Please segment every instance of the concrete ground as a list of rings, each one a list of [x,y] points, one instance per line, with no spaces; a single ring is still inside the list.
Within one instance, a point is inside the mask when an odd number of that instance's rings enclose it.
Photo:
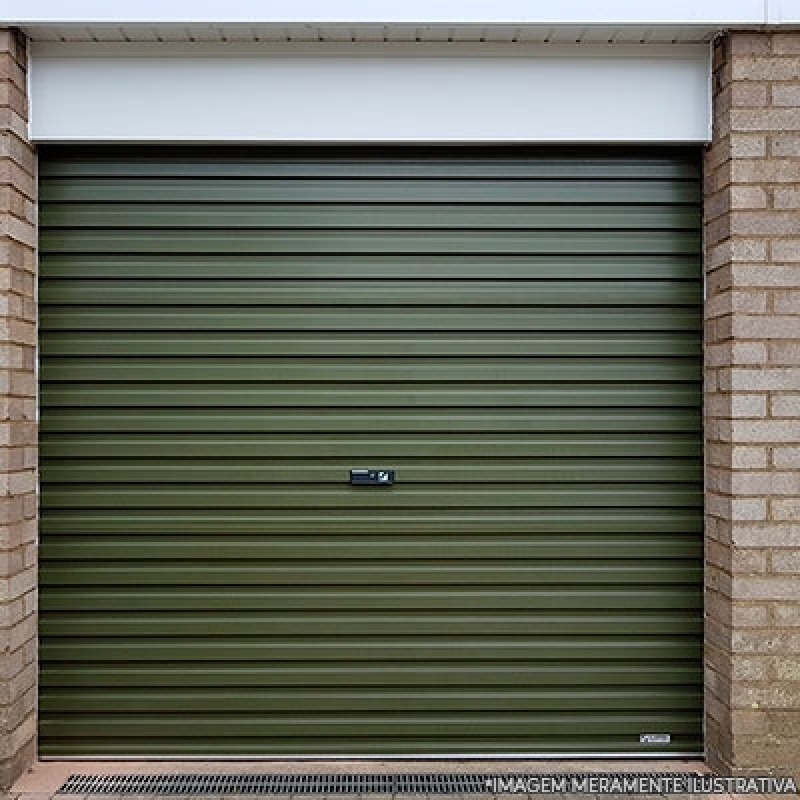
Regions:
[[[680,759],[664,760],[576,760],[422,761],[391,760],[347,761],[294,760],[286,761],[59,761],[38,762],[22,776],[3,800],[50,800],[70,775],[86,774],[291,774],[478,773],[496,775],[508,774],[523,775],[575,772],[602,773],[634,772],[639,773],[677,773],[694,772],[709,773],[702,761]],[[140,800],[136,795],[58,795],[59,800]],[[455,795],[396,795],[397,800],[444,800]],[[336,795],[337,800],[395,800],[387,796],[373,795]],[[325,795],[298,795],[293,797],[282,796],[279,800],[327,800]],[[493,800],[497,795],[469,794],[459,800]],[[560,797],[556,795],[516,795],[521,800],[536,797]],[[609,798],[615,795],[585,795],[574,795],[583,798],[598,797]],[[739,796],[716,794],[714,798],[725,800]],[[767,795],[741,795],[753,800]],[[155,800],[156,795],[148,795],[141,800]],[[170,800],[187,800],[172,795]],[[193,795],[191,800],[199,800],[200,796]],[[225,800],[234,800],[230,794]],[[203,795],[204,800],[213,796]],[[644,799],[648,795],[636,795]]]

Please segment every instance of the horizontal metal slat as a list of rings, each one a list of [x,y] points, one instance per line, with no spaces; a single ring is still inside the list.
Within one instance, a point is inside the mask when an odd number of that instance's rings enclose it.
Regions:
[[[300,413],[277,410],[268,412],[241,410],[237,413],[187,410],[180,412],[61,411],[52,413],[41,425],[42,434],[107,433],[149,432],[180,433],[226,432],[245,433],[305,433],[316,432],[333,434],[352,433],[476,433],[579,432],[626,431],[630,432],[699,431],[702,426],[700,411],[692,414],[683,409],[662,409],[644,410],[626,409],[583,410],[491,411],[457,414],[443,410],[439,413],[366,410],[356,414],[330,413],[320,416],[314,412]]]
[[[653,713],[624,710],[594,715],[589,712],[553,713],[498,713],[446,715],[433,713],[334,715],[270,715],[269,728],[274,737],[331,737],[338,741],[352,737],[363,738],[362,751],[369,752],[373,737],[415,737],[415,731],[424,730],[430,737],[469,740],[468,731],[480,730],[483,736],[520,736],[522,741],[533,735],[556,737],[560,735],[574,736],[574,730],[581,730],[586,735],[600,735],[604,726],[620,734],[628,734],[632,739],[653,726]],[[264,720],[258,715],[187,715],[176,717],[165,714],[149,715],[145,718],[84,713],[59,720],[45,717],[40,725],[44,735],[56,737],[68,733],[72,736],[149,738],[154,728],[163,736],[186,737],[191,738],[264,737]],[[660,711],[657,717],[659,729],[688,734],[699,732],[694,711]]]
[[[410,228],[418,230],[455,228],[514,229],[547,229],[568,227],[576,229],[695,229],[700,226],[702,213],[699,205],[578,205],[566,216],[562,208],[545,205],[457,205],[397,204],[367,205],[347,204],[334,206],[316,203],[299,204],[287,207],[282,204],[231,203],[221,207],[208,204],[168,204],[60,204],[43,204],[40,209],[40,229],[66,229],[146,228],[152,230],[171,228],[192,229],[225,228],[229,230],[321,228],[348,229],[387,229]]]
[[[445,535],[494,532],[498,534],[513,533],[649,533],[703,534],[703,509],[698,507],[693,509],[673,508],[591,508],[481,510],[437,509],[408,512],[379,508],[373,511],[345,509],[316,511],[307,509],[255,511],[204,509],[201,513],[188,510],[160,509],[156,511],[126,509],[122,516],[114,508],[102,510],[47,510],[42,515],[42,530],[47,535],[122,534],[162,534],[166,528],[176,535],[190,533],[211,535],[233,530],[241,534],[256,533],[340,535],[373,534],[379,529],[384,535],[438,534]]]
[[[581,663],[487,661],[461,664],[445,662],[402,664],[361,664],[357,662],[290,663],[270,664],[210,663],[171,665],[86,664],[80,671],[56,664],[42,666],[42,684],[53,689],[64,687],[91,689],[126,687],[143,687],[151,689],[197,687],[313,687],[325,686],[333,688],[362,687],[427,687],[485,686],[484,675],[490,669],[495,687],[578,687],[585,690],[595,687],[605,689],[637,687],[676,687],[680,693],[702,684],[702,667],[692,661],[660,663],[656,661],[632,662],[621,661]]]
[[[426,153],[405,151],[370,153],[361,146],[357,155],[344,155],[341,150],[293,152],[283,148],[279,154],[240,148],[231,156],[218,148],[212,151],[194,147],[189,156],[183,148],[174,149],[160,158],[134,153],[128,148],[120,150],[105,148],[84,153],[72,146],[62,159],[58,152],[47,148],[39,170],[42,179],[100,177],[113,180],[136,177],[165,178],[187,177],[228,178],[235,176],[248,179],[271,177],[296,178],[400,178],[426,181],[435,178],[469,178],[512,179],[553,177],[570,177],[593,181],[602,177],[618,179],[665,179],[698,181],[702,176],[698,160],[692,152],[668,150],[635,155],[585,150],[577,161],[573,153],[561,154],[550,149],[539,153],[518,149],[490,153],[484,148],[478,153],[461,150],[455,158],[452,152],[430,150]]]
[[[302,361],[274,359],[247,359],[232,357],[226,359],[166,360],[96,358],[41,360],[42,379],[47,382],[90,382],[141,381],[150,383],[175,382],[226,383],[230,381],[276,383],[332,382],[336,383],[403,382],[418,383],[485,382],[566,381],[644,382],[695,381],[702,379],[702,370],[696,359],[551,359],[439,359],[435,361],[400,359],[306,359]]]
[[[501,757],[511,754],[551,756],[557,748],[558,753],[585,754],[589,757],[601,752],[618,753],[641,753],[644,757],[653,756],[653,746],[639,743],[635,736],[612,736],[606,735],[560,737],[554,745],[554,738],[545,736],[511,737],[474,737],[467,740],[434,736],[430,738],[414,737],[414,750],[409,752],[408,738],[371,737],[368,743],[363,739],[334,740],[305,737],[298,739],[283,737],[264,739],[233,738],[227,735],[223,741],[175,739],[152,737],[142,739],[81,737],[71,739],[66,745],[48,740],[39,750],[45,758],[103,757],[118,758],[120,754],[158,760],[158,753],[168,752],[180,756],[208,759],[210,750],[216,757],[251,755],[255,761],[266,756],[288,758],[303,756],[316,757],[320,754],[371,758],[378,755],[412,758],[421,755],[462,757],[466,754],[479,758],[495,754]],[[690,753],[701,758],[703,751],[702,731],[698,729],[694,734],[674,736],[671,743],[660,747],[658,752],[683,757]]]
[[[211,562],[188,561],[177,565],[144,563],[126,564],[83,564],[54,562],[42,568],[42,576],[52,586],[78,586],[139,585],[143,586],[188,585],[288,586],[308,583],[320,586],[433,585],[541,585],[603,585],[692,584],[702,577],[702,565],[677,559],[645,561],[639,564],[612,562],[562,564],[532,562],[522,563],[498,559],[479,565],[467,560],[460,563],[443,557],[439,559],[401,561],[393,564],[363,561],[342,565],[324,561],[314,562],[246,564],[235,560]]]
[[[270,613],[243,612],[231,613],[157,613],[150,615],[129,612],[52,614],[41,624],[41,636],[46,637],[72,638],[84,636],[95,637],[181,637],[185,636],[252,637],[264,640],[274,637],[323,637],[351,636],[356,629],[364,636],[410,636],[427,637],[450,636],[523,636],[552,635],[555,630],[563,635],[596,636],[644,635],[659,636],[702,634],[703,620],[699,618],[689,621],[685,614],[583,613],[578,615],[517,613],[489,614],[474,611],[466,614],[431,615],[418,613],[392,614],[289,614],[281,616]]]
[[[449,611],[453,610],[551,612],[595,611],[599,608],[629,612],[632,607],[645,611],[691,613],[689,618],[696,619],[702,616],[703,596],[701,587],[672,586],[668,584],[618,586],[610,585],[579,586],[566,584],[527,587],[498,585],[469,588],[427,586],[423,587],[309,587],[301,588],[271,587],[251,588],[216,586],[199,588],[191,586],[157,587],[52,587],[40,602],[44,611],[129,611],[138,609],[146,613],[162,611],[271,611],[276,613],[318,608],[333,611],[361,611],[366,608],[387,611]]]
[[[223,557],[220,536],[176,536],[168,538],[142,535],[116,539],[108,534],[101,537],[89,536],[42,542],[42,552],[47,561],[70,560],[86,561],[107,559],[112,560],[156,561],[161,560],[261,559],[272,562],[283,560],[404,559],[442,558],[442,539],[434,534],[397,536],[389,540],[376,540],[372,537],[269,535],[265,532],[258,536],[226,535]],[[586,559],[591,558],[631,560],[662,557],[695,559],[702,554],[702,540],[699,536],[602,534],[597,532],[557,536],[535,535],[502,536],[492,532],[479,536],[450,536],[447,542],[447,553],[449,558],[485,560],[497,558],[542,559]]]
[[[699,233],[692,231],[581,231],[532,233],[479,231],[469,230],[446,233],[425,231],[393,232],[322,230],[294,232],[276,231],[267,236],[251,231],[240,231],[234,238],[225,231],[114,231],[94,230],[90,232],[46,229],[40,234],[40,247],[49,251],[63,253],[142,252],[173,253],[258,253],[266,255],[277,253],[319,253],[342,255],[353,253],[490,253],[494,254],[555,253],[570,254],[593,253],[692,254],[697,252],[701,244]]]
[[[319,437],[314,441],[297,436],[254,434],[246,436],[208,432],[205,436],[190,435],[112,434],[65,434],[49,437],[40,442],[43,458],[167,458],[333,458],[387,463],[395,458],[461,458],[478,457],[495,459],[516,458],[625,457],[629,458],[680,457],[698,457],[703,451],[697,435],[670,433],[572,433],[531,435],[524,440],[515,435],[430,436],[426,437],[386,436],[378,441],[368,435],[355,434]]]
[[[336,463],[313,461],[294,463],[251,460],[225,461],[218,459],[206,464],[162,458],[125,462],[94,459],[88,462],[75,459],[60,461],[49,460],[40,470],[42,482],[47,485],[80,483],[113,484],[117,483],[248,484],[276,483],[307,484],[341,484],[349,475],[350,464],[341,460]],[[583,483],[587,482],[626,483],[685,483],[702,480],[702,466],[697,464],[695,459],[678,459],[668,462],[632,459],[601,459],[570,463],[566,459],[538,464],[524,463],[481,463],[465,464],[459,461],[391,462],[405,484],[424,484],[441,482],[482,484],[503,483]]]
[[[593,712],[598,711],[617,712],[621,706],[632,712],[695,710],[703,706],[701,690],[680,686],[615,690],[581,690],[573,687],[568,691],[489,691],[478,686],[470,691],[420,690],[414,693],[382,691],[334,691],[330,690],[279,692],[266,690],[213,692],[200,690],[166,691],[94,691],[90,692],[50,690],[41,694],[40,707],[42,714],[82,714],[88,708],[100,710],[110,714],[163,714],[167,713],[186,714],[202,707],[206,713],[322,714],[351,712],[355,708],[366,714],[398,712],[461,712],[468,706],[474,713]]]
[[[639,282],[653,280],[700,281],[702,265],[698,254],[583,254],[578,258],[567,255],[460,254],[456,256],[445,253],[424,257],[395,254],[371,254],[351,255],[346,260],[332,259],[324,254],[301,256],[272,256],[268,259],[240,253],[234,260],[227,256],[208,253],[163,255],[156,253],[129,254],[114,252],[101,254],[83,253],[78,260],[73,256],[43,251],[39,253],[43,284],[66,279],[113,279],[122,276],[132,279],[161,281],[199,279],[220,282],[246,280],[293,280],[314,281],[324,279],[352,280],[380,278],[384,281],[431,280],[455,280],[467,282],[478,280],[557,280],[576,283],[586,280],[623,280]]]
[[[43,181],[40,186],[40,203],[190,203],[202,198],[207,203],[357,203],[541,203],[685,204],[703,202],[699,182],[662,179],[644,180],[632,178],[628,180],[551,178],[498,181],[492,178],[451,180],[441,179],[418,180],[397,178],[367,179],[341,178],[334,180],[264,178],[257,180],[229,177],[201,178],[132,178],[118,177],[112,180],[85,177],[53,178]]]
[[[399,756],[408,758],[421,755],[463,757],[466,753],[478,758],[494,754],[501,757],[511,754],[551,756],[554,752],[593,756],[599,753],[640,753],[646,757],[653,757],[653,745],[638,743],[638,734],[612,735],[607,732],[593,735],[555,737],[544,734],[512,737],[487,734],[466,739],[434,735],[430,737],[416,736],[412,752],[407,737],[393,738],[389,735],[380,737],[337,739],[308,737],[246,738],[227,735],[222,740],[153,737],[137,738],[123,737],[73,737],[67,742],[45,738],[39,750],[45,758],[101,757],[138,756],[144,759],[158,759],[160,753],[208,759],[209,755],[239,757],[250,754],[255,761],[266,756],[293,758],[303,754],[314,758],[320,754],[358,757],[384,755],[390,758]],[[701,757],[703,752],[702,731],[699,725],[693,733],[674,735],[670,744],[659,746],[660,753],[684,756],[688,753]],[[651,728],[658,723],[658,718],[651,715]]]
[[[396,385],[389,388],[373,384],[348,383],[346,387],[327,384],[303,384],[302,388],[296,387],[245,384],[233,382],[225,385],[203,386],[180,384],[158,384],[121,382],[112,384],[78,385],[63,383],[45,384],[40,391],[41,401],[56,414],[64,408],[112,408],[147,409],[156,412],[161,409],[227,408],[238,414],[239,409],[260,408],[322,408],[326,409],[400,407],[442,409],[527,408],[682,408],[690,412],[700,408],[702,388],[698,383],[661,382],[634,386],[609,383],[594,383],[499,385],[477,387],[473,384],[447,385]]]
[[[368,337],[350,334],[273,334],[219,333],[213,336],[197,332],[179,334],[137,333],[132,331],[126,334],[109,334],[102,337],[86,333],[62,333],[45,341],[40,351],[43,358],[89,356],[170,357],[196,357],[225,356],[234,352],[240,357],[306,357],[310,356],[389,357],[431,357],[442,356],[474,357],[487,356],[508,357],[509,352],[521,356],[596,357],[641,356],[670,357],[699,357],[702,353],[701,344],[694,333],[643,332],[634,334],[610,333],[593,335],[564,333],[534,334],[493,334],[477,337],[469,335],[375,334]],[[625,405],[621,396],[616,403]]]
[[[226,306],[232,309],[277,306],[337,307],[346,306],[378,307],[383,306],[491,307],[598,306],[695,306],[701,298],[701,285],[692,282],[654,281],[631,284],[621,281],[588,281],[581,283],[476,281],[470,284],[440,281],[387,283],[361,281],[356,283],[321,281],[310,287],[293,281],[245,281],[216,285],[211,282],[187,281],[92,281],[75,279],[71,281],[49,282],[41,287],[40,301],[46,305],[77,306],[162,307]]]
[[[460,639],[455,637],[442,637],[434,640],[409,637],[319,640],[313,641],[272,639],[268,640],[191,638],[171,639],[126,639],[110,637],[67,639],[44,639],[41,644],[42,659],[47,662],[137,663],[220,662],[236,661],[263,662],[277,661],[324,662],[331,660],[410,663],[434,660],[448,662],[527,660],[563,661],[567,663],[593,661],[607,662],[637,660],[663,661],[695,659],[702,655],[702,646],[696,636],[678,637],[644,637],[615,639],[610,637],[571,637],[567,639],[557,637]]]
[[[368,309],[326,310],[281,309],[267,314],[258,310],[238,310],[234,315],[225,307],[210,307],[203,309],[175,309],[168,315],[145,308],[103,308],[88,306],[62,307],[42,305],[40,312],[40,327],[44,336],[62,331],[207,331],[334,331],[369,332],[464,331],[469,332],[630,331],[652,331],[701,332],[702,316],[698,307],[652,307],[643,312],[625,308],[624,315],[618,306],[571,308],[542,307],[534,313],[529,310],[479,308],[464,310],[429,307],[423,311],[412,308],[387,309],[377,312]]]
[[[273,487],[219,488],[171,486],[88,488],[76,484],[67,488],[49,487],[41,502],[42,509],[118,508],[229,509],[271,509],[275,508],[322,509],[442,509],[489,508],[634,507],[701,507],[703,502],[702,487],[678,485],[656,486],[646,484],[622,488],[616,484],[584,484],[574,487],[521,487],[476,489],[442,484],[435,487],[405,487],[398,485],[378,491],[344,485],[340,488],[322,487],[315,489],[293,487]]]

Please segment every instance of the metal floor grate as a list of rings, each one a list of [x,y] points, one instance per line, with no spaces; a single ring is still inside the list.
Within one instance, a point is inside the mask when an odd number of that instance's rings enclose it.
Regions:
[[[323,774],[234,774],[228,775],[166,774],[159,775],[72,775],[58,790],[58,794],[135,795],[254,795],[271,794],[280,795],[303,794],[442,794],[487,792],[487,775],[418,774],[369,775]]]
[[[73,775],[58,789],[58,794],[85,795],[149,795],[153,796],[230,795],[342,795],[365,794],[399,795],[432,794],[490,794],[499,774],[423,774],[352,775],[346,774],[173,774],[151,775],[134,774],[124,775]],[[667,774],[641,773],[626,773],[631,776],[645,775],[650,778],[667,777]],[[540,780],[551,776],[543,774],[536,774]],[[674,778],[681,773],[669,773],[669,777]]]

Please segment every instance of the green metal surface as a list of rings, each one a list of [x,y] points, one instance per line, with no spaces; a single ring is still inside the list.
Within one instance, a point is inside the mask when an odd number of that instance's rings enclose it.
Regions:
[[[41,442],[42,463],[40,752],[43,756],[696,753],[702,751],[702,562],[700,162],[696,151],[657,149],[139,149],[42,148],[40,160]],[[388,490],[348,486],[350,468],[394,468],[398,483]],[[641,745],[640,733],[671,733],[670,745]]]

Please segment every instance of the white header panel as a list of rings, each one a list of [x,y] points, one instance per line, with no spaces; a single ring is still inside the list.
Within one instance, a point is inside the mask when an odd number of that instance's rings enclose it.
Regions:
[[[763,24],[767,23],[770,3],[782,4],[784,14],[797,7],[799,0],[602,0],[560,0],[549,2],[528,0],[351,0],[182,0],[3,0],[0,21],[19,24],[187,24],[191,22],[221,24],[333,23],[338,24],[600,24],[604,25]]]
[[[34,47],[30,74],[31,136],[37,142],[703,142],[710,139],[709,53],[707,47],[609,47],[602,51],[564,50],[546,56],[526,48],[392,46],[328,48],[294,46],[265,48],[135,46],[123,47],[43,45]]]

